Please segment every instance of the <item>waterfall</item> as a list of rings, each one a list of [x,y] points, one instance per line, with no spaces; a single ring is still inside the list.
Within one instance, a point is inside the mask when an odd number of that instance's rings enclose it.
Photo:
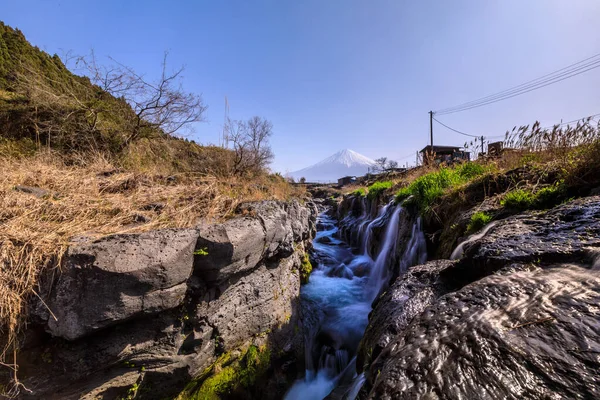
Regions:
[[[354,399],[365,381],[364,374],[356,375],[356,352],[367,325],[372,302],[387,285],[394,268],[399,268],[402,273],[412,265],[426,261],[427,255],[421,219],[417,219],[412,228],[410,237],[406,243],[401,243],[399,235],[407,229],[400,226],[401,217],[405,212],[402,207],[390,203],[378,209],[375,217],[371,219],[375,210],[369,210],[366,200],[362,199],[360,216],[356,207],[359,200],[354,198],[351,212],[338,223],[339,228],[319,231],[313,243],[316,260],[320,260],[314,267],[308,283],[302,286],[301,293],[304,323],[306,368],[304,378],[298,380],[284,397],[289,400],[321,400],[338,387],[344,399]],[[323,213],[319,218],[320,226],[328,226],[335,222]],[[397,254],[399,244],[406,248],[404,254]],[[350,246],[345,238],[357,243],[357,248]],[[329,236],[330,240],[322,240],[323,236]],[[375,239],[379,245],[373,246]]]
[[[390,259],[395,252],[397,239],[399,228],[398,223],[402,207],[398,206],[393,212],[391,217],[387,223],[385,231],[384,240],[383,244],[371,270],[369,275],[368,290],[368,298],[372,301],[378,296],[382,288],[387,282],[390,276],[389,265]]]
[[[411,237],[406,247],[406,249],[400,262],[399,269],[400,274],[405,273],[411,266],[425,263],[427,260],[427,253],[425,236],[422,230],[422,224],[421,217],[418,217],[412,228]]]
[[[464,252],[464,247],[465,245],[481,238],[487,234],[489,230],[495,226],[496,222],[495,221],[490,223],[479,232],[470,236],[464,241],[459,244],[451,254],[451,259],[454,260],[458,259],[462,257]]]
[[[373,232],[373,227],[381,224],[386,216],[386,211],[390,205],[388,203],[378,211],[377,217],[370,222],[367,226],[365,236],[362,242],[362,254],[370,256],[368,252],[369,244],[371,240]]]
[[[346,394],[344,398],[346,400],[355,400],[366,379],[365,375],[366,374],[362,373],[357,376],[354,379],[350,388]]]

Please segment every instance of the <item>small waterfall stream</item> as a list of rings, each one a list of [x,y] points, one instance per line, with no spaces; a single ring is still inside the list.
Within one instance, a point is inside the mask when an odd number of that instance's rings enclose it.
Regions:
[[[338,386],[345,387],[343,398],[354,400],[364,381],[364,375],[356,373],[356,352],[367,325],[372,302],[386,286],[394,271],[404,271],[411,266],[426,261],[425,240],[419,219],[415,222],[404,254],[397,254],[401,216],[404,209],[391,203],[380,208],[375,218],[370,219],[367,204],[363,202],[361,215],[357,217],[347,216],[342,225],[354,227],[349,234],[358,244],[355,249],[339,237],[339,229],[334,220],[324,214],[319,216],[319,226],[326,227],[318,232],[314,240],[313,271],[308,284],[304,285],[301,292],[302,307],[305,314],[305,343],[306,369],[304,379],[298,380],[286,395],[286,399],[319,400],[325,398]],[[375,236],[381,236],[378,243],[374,243]]]

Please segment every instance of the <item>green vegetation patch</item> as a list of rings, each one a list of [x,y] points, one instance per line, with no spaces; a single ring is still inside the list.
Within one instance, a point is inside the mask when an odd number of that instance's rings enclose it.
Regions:
[[[471,234],[476,232],[480,230],[492,220],[492,217],[483,211],[480,211],[473,214],[471,218],[467,227],[467,234]]]
[[[305,284],[309,282],[309,278],[313,268],[311,263],[310,260],[308,253],[305,253],[302,259],[301,265],[300,268],[300,274],[301,284]]]
[[[505,194],[503,198],[500,202],[502,206],[508,208],[518,210],[525,210],[533,208],[534,200],[534,196],[530,190],[522,189],[515,189]]]
[[[240,359],[232,361],[230,355],[223,356],[196,380],[189,384],[185,391],[176,398],[179,400],[217,400],[222,398],[231,396],[237,390],[252,388],[258,379],[266,373],[270,365],[270,351],[264,346],[259,347],[251,344]]]
[[[504,207],[520,211],[532,209],[545,209],[550,208],[558,204],[567,197],[567,193],[566,186],[563,181],[558,181],[552,185],[541,189],[534,193],[532,190],[526,189],[516,189],[506,193],[500,203]]]
[[[386,190],[390,189],[393,185],[393,182],[389,181],[385,181],[381,182],[376,182],[369,186],[368,188],[368,192],[367,197],[372,200],[377,198],[382,193]]]
[[[359,196],[361,197],[366,195],[366,189],[364,188],[359,188],[352,192],[351,195],[355,196]]]
[[[535,193],[535,204],[536,208],[542,209],[546,209],[554,206],[558,204],[562,201],[567,198],[567,189],[565,183],[561,180],[550,186],[541,189]]]
[[[437,171],[426,174],[418,178],[409,185],[396,193],[396,202],[401,202],[410,196],[414,196],[415,203],[421,211],[428,211],[435,202],[445,194],[447,190],[467,183],[484,174],[491,171],[491,167],[472,162],[468,162],[453,168],[442,167]]]

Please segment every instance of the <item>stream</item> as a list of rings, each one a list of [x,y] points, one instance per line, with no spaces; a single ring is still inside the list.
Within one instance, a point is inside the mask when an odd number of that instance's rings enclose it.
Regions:
[[[305,376],[294,384],[286,395],[286,399],[320,400],[326,397],[335,390],[336,398],[355,399],[364,381],[364,376],[356,374],[356,352],[367,325],[372,303],[386,287],[394,271],[401,273],[411,266],[426,261],[425,239],[421,229],[420,219],[414,222],[404,254],[398,254],[400,223],[403,208],[391,203],[379,208],[374,218],[370,218],[367,212],[357,217],[349,216],[343,221],[345,226],[351,226],[353,240],[359,245],[354,247],[342,239],[336,220],[322,213],[318,218],[318,231],[314,240],[313,269],[309,282],[301,288],[301,299],[305,322]]]

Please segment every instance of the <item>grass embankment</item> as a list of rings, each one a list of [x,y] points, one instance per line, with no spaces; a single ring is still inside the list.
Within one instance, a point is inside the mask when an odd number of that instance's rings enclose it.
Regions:
[[[495,170],[495,166],[472,162],[468,162],[452,168],[442,167],[436,171],[427,173],[417,178],[396,193],[396,201],[401,202],[412,196],[411,202],[416,205],[423,212],[428,212],[435,203],[449,191],[457,188],[470,182],[476,178]]]

